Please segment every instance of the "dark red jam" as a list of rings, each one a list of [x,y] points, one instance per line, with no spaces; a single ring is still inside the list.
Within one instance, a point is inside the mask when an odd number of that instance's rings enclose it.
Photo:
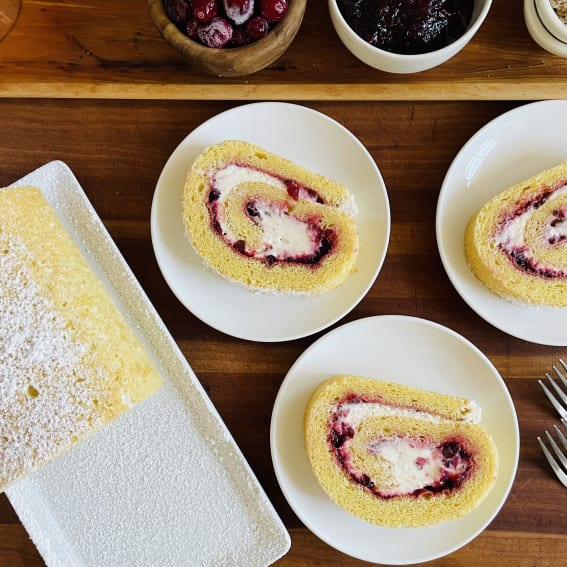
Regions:
[[[567,219],[566,212],[561,209],[556,209],[552,211],[552,218],[550,222],[550,227],[554,228],[559,225],[563,225],[567,223]],[[567,236],[564,234],[558,234],[560,235],[555,235],[548,238],[548,244],[552,246],[564,241],[567,239]]]
[[[561,182],[556,184],[552,187],[547,186],[543,187],[539,193],[534,195],[529,195],[517,203],[513,209],[504,212],[499,221],[501,226],[503,226],[527,212],[536,210],[547,202],[548,199],[560,188],[567,184],[567,179]]]
[[[305,199],[322,204],[324,203],[323,199],[317,194],[317,192],[309,188],[308,188],[294,180],[287,179],[283,180],[286,187],[287,192],[292,199],[296,200]]]
[[[567,271],[554,269],[541,265],[526,247],[508,246],[504,243],[499,245],[500,250],[509,258],[515,268],[527,274],[545,279],[567,278]],[[549,198],[559,189],[567,184],[567,180],[563,180],[550,187],[543,187],[538,194],[529,196],[518,203],[511,211],[507,211],[500,219],[498,231],[502,230],[520,216],[536,210],[546,203]],[[553,228],[566,222],[565,211],[561,208],[552,211],[549,226]],[[565,241],[566,237],[561,233],[548,239],[549,246],[554,246]]]
[[[553,279],[567,276],[565,273],[551,269],[539,266],[537,260],[536,260],[528,255],[525,249],[514,249],[510,250],[504,250],[506,254],[517,269],[531,275],[540,277],[546,279]]]
[[[464,34],[471,20],[475,0],[337,0],[337,4],[344,18],[357,35],[375,47],[398,54],[418,54],[430,52],[444,47],[453,42]]]
[[[435,445],[430,446],[432,450],[440,453],[441,457],[442,471],[440,477],[430,484],[417,488],[409,494],[404,494],[387,492],[381,489],[370,476],[352,466],[349,446],[349,442],[356,436],[356,431],[348,422],[343,419],[346,415],[345,404],[383,402],[379,399],[375,400],[353,394],[349,394],[338,403],[329,423],[328,444],[337,464],[343,471],[350,481],[360,486],[378,498],[389,499],[396,497],[420,497],[426,495],[436,494],[458,489],[472,473],[474,465],[474,457],[466,450],[463,440],[458,437],[450,437]],[[416,445],[423,444],[423,439],[415,439]],[[424,463],[416,462],[417,468],[421,467]],[[398,435],[407,439],[408,437]]]

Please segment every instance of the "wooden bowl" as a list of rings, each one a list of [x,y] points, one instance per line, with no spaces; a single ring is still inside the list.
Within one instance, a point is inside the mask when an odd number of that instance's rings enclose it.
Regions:
[[[252,74],[270,65],[284,53],[295,37],[300,27],[308,0],[289,0],[288,11],[282,20],[275,25],[268,35],[261,39],[242,47],[226,48],[212,48],[204,46],[184,35],[168,17],[165,12],[162,0],[147,0],[151,17],[164,39],[193,65],[210,74],[225,77],[234,77]]]

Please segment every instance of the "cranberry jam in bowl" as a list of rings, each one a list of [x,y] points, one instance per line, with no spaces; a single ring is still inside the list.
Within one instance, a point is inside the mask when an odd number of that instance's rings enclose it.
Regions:
[[[486,18],[493,0],[327,0],[333,25],[340,39],[350,52],[360,60],[373,68],[392,73],[412,73],[424,71],[440,65],[454,56],[473,38]]]

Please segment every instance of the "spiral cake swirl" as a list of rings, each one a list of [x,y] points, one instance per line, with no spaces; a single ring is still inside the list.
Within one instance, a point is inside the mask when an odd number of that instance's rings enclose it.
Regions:
[[[321,486],[334,502],[353,515],[368,522],[391,527],[413,527],[431,525],[463,516],[476,507],[486,496],[494,484],[498,469],[498,453],[490,434],[479,424],[481,407],[466,399],[357,376],[337,375],[323,382],[310,399],[305,416],[305,438],[307,453],[314,473]]]
[[[358,251],[358,234],[353,216],[356,212],[355,201],[344,186],[247,142],[235,140],[228,140],[208,147],[197,157],[188,173],[184,189],[183,214],[186,233],[192,245],[208,266],[227,279],[257,290],[308,295],[325,292],[341,284],[354,269]]]
[[[561,307],[567,306],[567,161],[553,168],[544,171],[527,180],[521,182],[499,194],[486,203],[468,224],[465,235],[465,252],[472,271],[492,291],[506,298],[529,303]]]

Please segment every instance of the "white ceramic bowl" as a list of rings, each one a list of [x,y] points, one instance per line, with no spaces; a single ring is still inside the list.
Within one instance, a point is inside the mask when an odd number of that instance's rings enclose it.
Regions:
[[[372,45],[356,34],[343,17],[338,7],[336,0],[328,0],[329,9],[333,25],[339,37],[345,46],[359,59],[367,65],[386,72],[403,74],[419,72],[438,66],[457,54],[474,36],[486,18],[493,0],[475,0],[471,22],[463,35],[452,43],[440,49],[422,54],[399,54],[380,49]]]
[[[567,26],[559,17],[553,9],[549,0],[524,0],[524,15],[526,26],[534,41],[544,49],[553,54],[563,57],[567,57]]]

